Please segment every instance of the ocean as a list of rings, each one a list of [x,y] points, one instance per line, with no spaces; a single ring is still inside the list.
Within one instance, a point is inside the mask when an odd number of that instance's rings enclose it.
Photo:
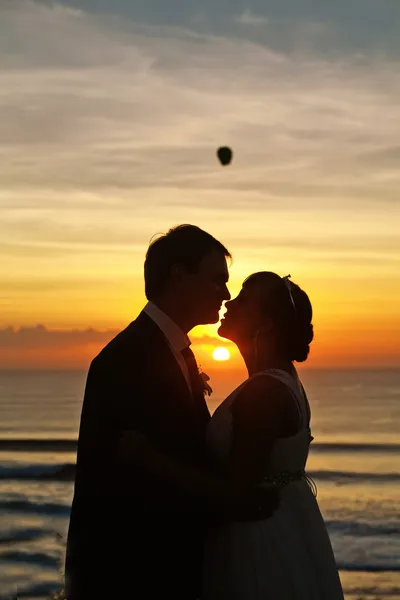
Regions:
[[[347,600],[400,600],[400,371],[328,370],[305,370],[300,373],[311,403],[313,440],[307,471],[318,485],[318,500],[329,531]],[[80,412],[87,372],[0,372],[0,598],[47,598],[61,587],[66,535],[73,490],[72,475]],[[212,412],[222,399],[217,396],[209,404]]]

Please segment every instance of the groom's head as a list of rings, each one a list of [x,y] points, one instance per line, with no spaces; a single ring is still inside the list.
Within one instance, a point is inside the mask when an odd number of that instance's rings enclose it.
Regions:
[[[153,240],[148,249],[144,266],[145,282],[145,291],[147,299],[159,304],[161,308],[168,306],[172,311],[182,316],[188,330],[198,324],[215,323],[219,320],[219,311],[223,301],[231,299],[226,285],[229,278],[227,263],[227,258],[231,258],[229,251],[215,238],[198,227],[191,225],[180,225],[171,229],[165,234]]]

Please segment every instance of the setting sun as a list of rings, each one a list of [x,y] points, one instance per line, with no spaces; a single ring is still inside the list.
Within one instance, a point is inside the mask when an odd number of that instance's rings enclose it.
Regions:
[[[229,360],[230,356],[230,352],[225,348],[223,347],[219,347],[214,350],[212,355],[215,361],[224,361]]]

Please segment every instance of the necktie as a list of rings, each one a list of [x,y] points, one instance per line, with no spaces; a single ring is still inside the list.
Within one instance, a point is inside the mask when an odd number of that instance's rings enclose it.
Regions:
[[[184,359],[188,369],[190,383],[192,392],[194,396],[199,393],[199,389],[202,393],[202,381],[198,369],[197,363],[194,355],[192,351],[188,345],[187,347],[182,350],[181,353]]]
[[[207,422],[210,418],[209,412],[204,397],[204,391],[203,382],[199,372],[195,357],[189,346],[180,351],[186,363],[188,370],[192,393],[196,405],[200,411],[200,412],[206,419]]]

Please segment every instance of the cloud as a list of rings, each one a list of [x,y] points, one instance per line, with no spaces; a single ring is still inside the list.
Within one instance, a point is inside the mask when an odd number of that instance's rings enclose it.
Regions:
[[[102,348],[118,334],[120,330],[114,328],[102,329],[89,328],[83,329],[53,329],[39,324],[35,326],[8,327],[0,328],[0,369],[31,368],[38,369],[61,368],[86,369],[95,356],[100,352]],[[210,348],[220,345],[230,347],[233,352],[237,354],[237,349],[231,342],[224,340],[215,335],[202,335],[194,332],[191,336],[193,348],[203,362],[210,362]]]
[[[398,66],[391,53],[369,46],[368,51],[356,53],[341,45],[336,23],[347,14],[330,3],[310,14],[287,1],[283,10],[274,2],[263,8],[255,2],[245,15],[270,19],[270,27],[288,42],[279,46],[257,31],[264,28],[238,26],[238,5],[225,13],[217,2],[215,13],[225,24],[220,30],[188,28],[196,5],[190,2],[184,23],[174,24],[148,19],[147,23],[100,12],[100,2],[80,2],[76,9],[61,3],[20,0],[0,4],[0,174],[2,185],[0,192],[0,238],[5,259],[0,267],[1,280],[10,282],[10,275],[27,281],[34,272],[58,284],[58,269],[64,269],[63,282],[101,271],[108,282],[116,273],[125,277],[142,269],[142,261],[150,236],[180,222],[196,222],[231,245],[244,264],[257,266],[267,251],[278,269],[294,262],[354,261],[396,265],[384,235],[395,246],[400,170],[396,169],[400,115],[400,83],[393,75]],[[231,167],[222,170],[214,156],[217,146],[228,143],[236,153]],[[313,42],[326,36],[341,52],[322,51]],[[111,10],[133,16],[127,3],[116,2]],[[205,23],[213,16],[212,5],[204,4]]]
[[[214,150],[220,139],[228,138],[237,149],[236,168],[227,187],[268,189],[268,183],[279,185],[281,173],[296,185],[319,160],[319,151],[331,139],[348,147],[355,143],[345,138],[354,131],[353,99],[355,94],[365,96],[364,105],[379,99],[356,65],[331,64],[320,61],[298,60],[246,41],[134,26],[127,31],[90,15],[58,6],[50,7],[18,2],[19,9],[6,11],[1,27],[8,33],[7,47],[18,48],[18,52],[3,51],[4,61],[2,102],[3,178],[11,188],[24,186],[43,187],[93,189],[108,187],[119,189],[183,186],[192,189],[227,186],[215,171]],[[325,138],[298,141],[297,132],[308,128]],[[37,36],[27,35],[28,26]]]
[[[390,170],[393,169],[398,171],[400,166],[400,146],[394,146],[375,150],[368,153],[361,154],[359,158],[360,162],[367,165],[371,167],[379,166],[380,169],[386,169]]]
[[[236,17],[235,21],[240,24],[246,26],[257,27],[261,25],[267,25],[269,22],[268,18],[262,15],[258,15],[254,13],[249,9],[245,9],[243,12]]]
[[[209,345],[216,346],[214,345],[220,346],[218,345],[229,347],[236,347],[233,342],[224,338],[219,337],[218,334],[213,335],[201,334],[190,335],[190,336],[195,346],[200,345],[205,345],[205,346]],[[214,328],[217,329],[217,326]]]
[[[16,348],[23,349],[34,348],[38,349],[49,348],[62,348],[80,345],[104,345],[119,333],[119,329],[108,329],[100,330],[92,327],[84,329],[52,329],[40,324],[33,326],[10,327],[0,328],[0,348],[7,349]],[[217,344],[222,342],[221,338],[216,336],[196,334],[192,336],[193,343],[198,344]],[[227,344],[233,344],[231,342],[224,340],[222,341]]]
[[[241,203],[240,192],[249,193],[248,203],[264,207],[265,199],[279,197],[281,207],[292,206],[294,197],[310,204],[310,197],[318,198],[323,205],[348,207],[344,194],[360,197],[377,175],[358,160],[359,154],[395,144],[396,135],[393,120],[399,117],[400,88],[393,79],[391,62],[377,56],[367,60],[349,57],[345,60],[279,53],[252,40],[198,33],[184,29],[140,25],[94,15],[60,5],[18,1],[3,11],[0,27],[3,62],[0,98],[2,104],[0,166],[3,185],[10,197],[25,193],[25,207],[34,190],[43,195],[42,206],[55,206],[60,193],[73,204],[80,192],[82,205],[92,193],[98,206],[110,205],[109,194],[115,191],[120,205],[136,203],[153,191],[152,202],[157,204],[156,191],[186,190],[206,208],[216,205],[209,191],[229,192],[229,203]],[[236,150],[233,166],[222,173],[214,156],[216,146],[227,141]],[[380,203],[398,187],[398,178],[394,173],[391,180],[383,182],[377,191]],[[163,194],[168,206],[171,195],[179,205],[179,194]],[[380,128],[374,127],[379,117]]]
[[[52,330],[47,328],[43,325],[37,325],[34,327],[23,327],[17,328],[9,327],[0,329],[0,348],[5,349],[20,349],[21,351],[33,348],[37,350],[44,349],[53,349],[60,348],[64,349],[69,347],[107,344],[118,332],[118,330],[110,330],[102,331],[91,328],[83,330]]]
[[[244,8],[245,2],[218,0],[204,0],[200,3],[196,0],[168,0],[137,1],[123,0],[68,0],[68,5],[73,5],[93,13],[120,15],[127,19],[159,25],[202,26],[206,25],[209,33],[227,35],[232,31],[232,24],[240,11],[271,19],[272,27],[268,29],[268,43],[278,47],[287,46],[291,41],[298,25],[305,23],[327,23],[340,33],[336,52],[375,47],[391,51],[399,50],[398,27],[400,12],[398,2],[391,0],[355,0],[350,3],[346,0],[320,0],[316,1],[304,0],[252,0],[251,7]],[[334,50],[334,39],[322,43],[318,48]]]
[[[33,327],[7,328],[0,329],[0,369],[87,369],[93,359],[108,342],[119,332],[115,329],[99,330],[90,328],[83,330],[53,330],[40,324]],[[335,323],[332,328],[319,329],[317,344],[312,357],[311,367],[335,366],[342,367],[367,365],[373,367],[381,366],[396,367],[399,359],[398,328],[393,331],[393,324],[389,322],[371,327],[362,333],[363,339],[361,346],[357,342],[357,324],[349,320],[347,331],[354,343],[343,351],[342,334]],[[237,376],[243,379],[246,375],[243,362],[235,345],[231,342],[213,335],[201,335],[191,335],[193,346],[199,365],[212,376],[212,385],[217,384],[217,388],[227,378],[225,382],[228,386],[226,394],[234,387],[233,382]],[[218,346],[227,347],[231,353],[232,360],[228,363],[216,365],[211,358],[212,349]],[[370,346],[365,342],[371,338],[377,341]]]
[[[49,369],[68,368],[76,369],[87,368],[92,360],[98,353],[118,332],[117,330],[98,330],[90,328],[83,330],[57,330],[49,329],[43,325],[37,325],[33,327],[25,326],[17,328],[7,327],[0,330],[0,369]]]

